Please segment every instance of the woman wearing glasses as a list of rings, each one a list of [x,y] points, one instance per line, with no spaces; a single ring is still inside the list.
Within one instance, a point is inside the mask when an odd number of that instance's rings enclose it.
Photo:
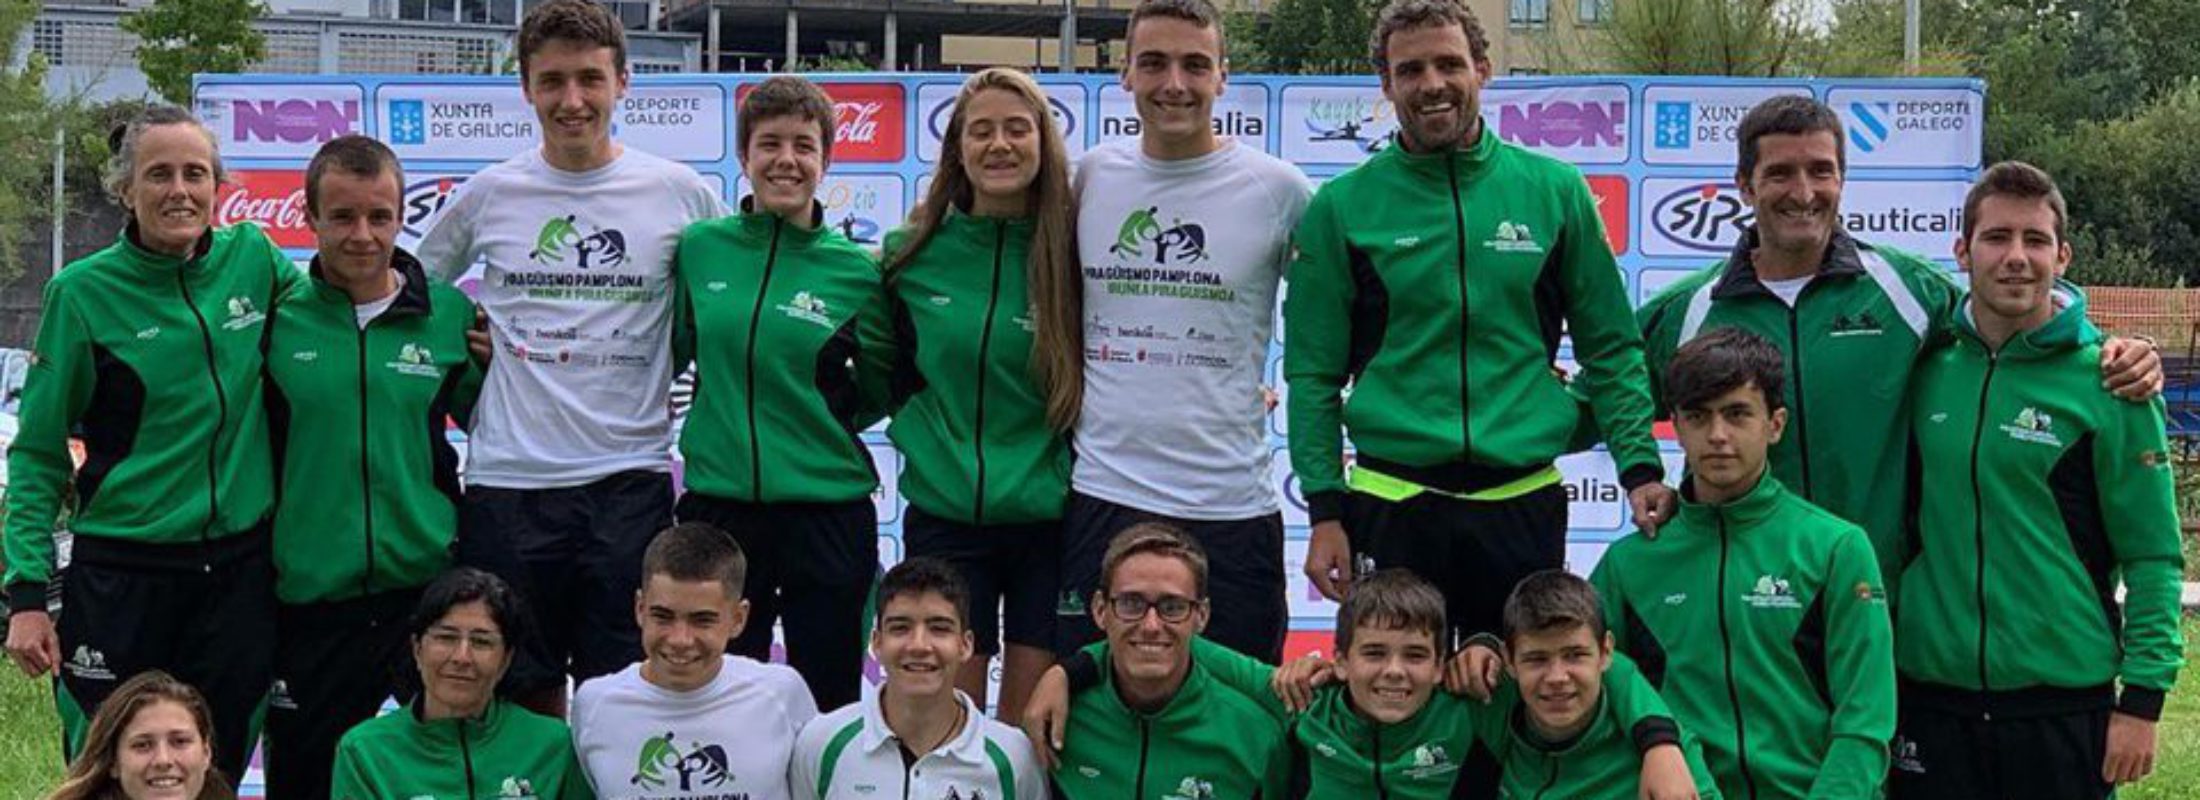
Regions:
[[[339,800],[411,800],[415,798],[532,797],[554,800],[590,799],[594,797],[574,755],[569,729],[563,722],[532,713],[496,695],[496,688],[526,630],[516,596],[500,579],[469,567],[448,572],[428,587],[410,623],[410,640],[421,689],[407,708],[358,725],[342,737],[335,760],[333,797]]]

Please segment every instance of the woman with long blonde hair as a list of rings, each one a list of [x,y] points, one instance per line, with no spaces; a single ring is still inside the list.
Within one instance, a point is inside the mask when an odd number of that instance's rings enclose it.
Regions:
[[[90,723],[83,750],[71,764],[66,779],[46,800],[151,800],[158,797],[182,800],[233,800],[237,796],[213,764],[214,725],[206,700],[196,689],[160,670],[150,670],[131,677],[110,694]]]
[[[971,76],[956,97],[931,185],[906,226],[888,236],[885,248],[890,312],[898,350],[890,384],[896,410],[887,434],[907,459],[900,486],[911,507],[903,528],[908,556],[934,556],[955,565],[970,589],[969,623],[981,655],[1004,651],[999,717],[1014,721],[1038,676],[1051,664],[1062,516],[1069,489],[1070,453],[1066,438],[1080,408],[1083,378],[1080,281],[1074,238],[1076,214],[1064,140],[1044,92],[1028,74],[995,67]],[[956,683],[983,707],[988,657],[968,660]]]

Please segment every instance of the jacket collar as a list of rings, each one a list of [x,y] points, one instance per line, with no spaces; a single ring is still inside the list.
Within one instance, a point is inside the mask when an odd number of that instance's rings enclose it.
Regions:
[[[1440,175],[1455,167],[1461,172],[1472,174],[1486,168],[1502,148],[1502,143],[1486,120],[1480,127],[1477,139],[1469,146],[1462,148],[1451,148],[1429,153],[1413,153],[1406,148],[1401,133],[1392,133],[1387,146],[1373,159],[1394,161],[1415,172]]]
[[[1526,698],[1521,698],[1510,713],[1509,728],[1515,740],[1538,753],[1550,756],[1564,756],[1586,743],[1606,735],[1614,723],[1610,715],[1610,686],[1608,682],[1601,687],[1597,707],[1592,710],[1589,725],[1567,740],[1556,742],[1546,741],[1530,727],[1527,715],[1528,707]],[[1610,672],[1604,674],[1609,679]]]
[[[1755,487],[1741,497],[1719,504],[1700,503],[1696,500],[1692,481],[1685,482],[1680,492],[1679,517],[1687,528],[1714,530],[1722,519],[1745,525],[1757,523],[1768,517],[1786,501],[1787,493],[1782,484],[1771,474],[1768,461],[1764,473]]]
[[[1174,696],[1159,710],[1150,714],[1131,709],[1123,701],[1118,692],[1112,665],[1104,661],[1100,665],[1101,683],[1087,691],[1103,692],[1106,702],[1122,708],[1127,716],[1147,719],[1165,728],[1196,723],[1207,713],[1206,702],[1212,679],[1194,655],[1188,667],[1188,673]]]
[[[999,217],[979,216],[968,212],[956,204],[950,204],[940,223],[942,233],[991,233],[1004,222],[1010,233],[1027,233],[1035,228],[1035,217],[1029,214],[1015,217]]]
[[[2039,327],[2017,334],[2004,343],[1996,355],[2003,357],[2031,360],[2048,357],[2067,350],[2099,342],[2106,337],[2090,321],[2086,314],[2086,298],[2082,288],[2058,278],[2052,293],[2057,310],[2049,321]],[[1966,340],[1984,349],[1985,343],[1976,327],[1972,295],[1967,292],[1958,306],[1959,329]]]
[[[189,271],[197,269],[211,249],[214,242],[214,229],[210,226],[194,244],[189,255],[182,257],[156,252],[143,246],[139,224],[132,218],[118,236],[118,242],[127,256],[131,266],[149,272],[169,273],[179,270]]]
[[[406,708],[405,717],[414,736],[426,741],[454,745],[462,733],[469,741],[476,742],[493,737],[510,713],[507,702],[501,698],[493,700],[479,717],[425,720],[425,699],[417,698]]]
[[[737,217],[741,231],[752,236],[769,238],[777,229],[784,243],[808,243],[820,238],[830,230],[825,223],[825,206],[813,198],[810,214],[810,225],[807,229],[793,225],[782,225],[786,221],[778,214],[757,208],[753,194],[741,198],[738,206]]]
[[[429,287],[423,266],[414,255],[399,246],[392,251],[391,268],[403,277],[397,296],[387,310],[377,319],[428,315],[432,312]],[[321,300],[353,305],[347,292],[327,281],[320,256],[315,254],[307,271]]]
[[[1754,293],[1771,297],[1773,292],[1764,286],[1755,269],[1752,256],[1760,241],[1758,226],[1753,225],[1744,231],[1730,252],[1726,267],[1713,290],[1713,299],[1725,299]],[[1837,225],[1815,274],[1822,277],[1854,277],[1866,273],[1859,252],[1860,243]]]

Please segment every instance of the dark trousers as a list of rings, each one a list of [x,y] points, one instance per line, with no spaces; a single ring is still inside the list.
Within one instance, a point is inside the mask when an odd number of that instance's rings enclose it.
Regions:
[[[2110,797],[2112,786],[2101,779],[2113,693],[2109,686],[2093,690],[2051,689],[1993,693],[1991,713],[1976,701],[1986,698],[1979,693],[1953,691],[1906,681],[1902,685],[1897,736],[1892,745],[1887,795],[1895,800],[1930,798],[1937,800],[2084,800]]]
[[[386,592],[335,602],[278,606],[277,614],[274,682],[266,718],[265,773],[268,800],[319,800],[330,796],[333,760],[338,742],[351,727],[374,717],[386,699],[409,700],[413,664],[405,628],[421,593],[418,588]]]
[[[1280,663],[1289,612],[1285,596],[1282,560],[1283,526],[1280,513],[1240,520],[1206,521],[1166,517],[1073,492],[1065,514],[1061,571],[1062,591],[1056,622],[1057,656],[1065,659],[1080,648],[1104,637],[1086,608],[1098,587],[1103,558],[1110,541],[1123,530],[1143,522],[1163,522],[1184,530],[1206,550],[1209,565],[1208,588],[1212,616],[1202,636],[1270,664]]]
[[[743,593],[751,608],[745,629],[728,646],[733,653],[762,661],[770,660],[774,622],[784,622],[786,663],[803,676],[819,709],[838,708],[860,699],[869,595],[880,569],[875,512],[868,499],[841,503],[745,503],[688,492],[678,503],[680,521],[709,523],[728,531],[742,548],[749,566]]]

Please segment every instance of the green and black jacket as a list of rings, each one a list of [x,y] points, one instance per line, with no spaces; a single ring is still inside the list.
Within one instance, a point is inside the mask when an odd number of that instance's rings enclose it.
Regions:
[[[1663,471],[1651,430],[1652,412],[1638,330],[1628,323],[1629,302],[1592,197],[1577,168],[1501,140],[1486,127],[1475,146],[1423,156],[1393,146],[1321,187],[1299,224],[1284,313],[1291,457],[1316,522],[1337,519],[1344,490],[1341,432],[1348,429],[1359,465],[1431,489],[1472,494],[1545,471],[1569,446],[1580,412],[1554,367],[1563,334],[1570,333],[1583,389],[1628,489],[1659,479]]]
[[[1898,585],[1902,553],[1903,466],[1908,434],[1906,405],[1913,368],[1931,345],[1949,338],[1959,290],[1940,267],[1918,256],[1862,242],[1836,230],[1817,274],[1790,307],[1761,282],[1749,257],[1759,241],[1754,227],[1745,233],[1729,257],[1666,288],[1637,311],[1661,418],[1669,415],[1662,374],[1680,346],[1704,331],[1730,326],[1758,334],[1782,351],[1786,372],[1787,434],[1770,448],[1771,473],[1803,498],[1864,528],[1873,541],[1882,576]]]
[[[1628,728],[1618,708],[1624,690],[1655,698],[1656,693],[1622,655],[1615,654],[1611,668],[1605,674],[1605,688],[1589,727],[1564,742],[1548,742],[1533,731],[1517,683],[1506,683],[1477,718],[1477,736],[1494,750],[1502,772],[1501,797],[1541,800],[1638,797],[1641,783],[1641,754],[1657,743],[1670,742],[1680,747],[1701,800],[1719,800],[1722,796],[1704,758],[1700,742],[1694,734],[1664,721],[1671,730],[1666,739],[1652,739],[1645,731],[1646,721]]]
[[[2106,706],[2121,683],[2120,711],[2155,720],[2183,662],[2179,619],[2182,555],[2162,401],[2130,404],[2099,389],[2100,335],[2086,320],[2084,295],[2067,283],[2056,290],[2061,307],[2051,321],[1991,349],[1963,314],[1956,343],[1932,354],[1920,368],[1912,425],[1919,471],[1932,481],[1917,492],[1916,554],[1904,577],[1904,599],[1899,611],[1898,662],[1903,678],[1946,690],[1937,695],[1975,705],[1957,711],[1993,714],[2070,709],[2067,704]],[[2114,593],[2119,582],[2127,588],[2121,611]]]
[[[77,536],[151,544],[206,543],[248,532],[268,517],[275,496],[263,402],[261,341],[267,313],[302,275],[256,226],[240,225],[208,231],[185,258],[154,253],[139,246],[134,222],[109,247],[64,267],[44,288],[43,313],[20,406],[20,431],[9,453],[4,542],[10,610],[42,610],[55,559],[54,526],[70,487],[75,491],[70,528]],[[68,442],[72,435],[83,437],[87,459],[74,473]]]
[[[324,280],[318,257],[310,268],[311,281],[294,287],[277,309],[268,334],[267,367],[268,414],[281,489],[275,509],[274,544],[278,600],[291,604],[327,602],[424,585],[449,564],[459,490],[456,452],[447,440],[447,419],[465,419],[479,384],[469,358],[465,334],[473,322],[473,305],[458,289],[427,279],[419,262],[400,248],[392,265],[405,281],[389,308],[361,329],[351,296]]]
[[[692,360],[697,373],[694,400],[681,434],[686,486],[707,496],[742,502],[846,502],[866,499],[878,483],[874,466],[857,434],[877,419],[884,391],[858,382],[884,383],[890,357],[882,278],[875,258],[822,221],[822,206],[813,206],[812,226],[806,229],[772,213],[753,210],[751,197],[734,216],[692,224],[682,234],[676,258],[674,350],[676,374]]]
[[[895,410],[887,434],[905,457],[900,490],[912,505],[936,517],[973,525],[1025,523],[1061,519],[1069,485],[1070,451],[1064,436],[1047,424],[1045,393],[1036,378],[1031,357],[1036,318],[1027,296],[1027,264],[1034,225],[1029,218],[985,218],[949,209],[919,253],[888,276],[888,305],[897,347],[891,383]],[[885,239],[888,264],[910,239],[910,231],[896,230]]]
[[[1611,546],[1592,575],[1621,651],[1633,658],[1649,681],[1660,689],[1680,724],[1701,737],[1705,758],[1723,793],[1730,798],[1870,798],[1876,796],[1888,766],[1888,742],[1894,734],[1896,703],[1891,625],[1871,543],[1860,528],[1800,499],[1767,473],[1748,494],[1718,506],[1694,502],[1692,489],[1684,489],[1680,512],[1651,540],[1635,532]]]
[[[1105,641],[1083,649],[1066,668],[1071,674],[1072,695],[1062,751],[1052,778],[1056,794],[1066,800],[1164,799],[1203,800],[1229,798],[1276,800],[1285,797],[1289,772],[1286,719],[1278,703],[1259,700],[1223,682],[1213,670],[1241,670],[1245,667],[1213,657],[1222,647],[1199,645],[1195,637],[1189,673],[1175,696],[1159,711],[1149,714],[1126,708],[1115,689],[1113,670],[1106,666]]]
[[[562,721],[536,714],[504,700],[494,700],[480,717],[424,721],[418,699],[409,706],[361,723],[345,733],[339,743],[333,768],[332,797],[337,800],[532,798],[539,800],[592,800],[595,796],[577,758],[568,726]]]

